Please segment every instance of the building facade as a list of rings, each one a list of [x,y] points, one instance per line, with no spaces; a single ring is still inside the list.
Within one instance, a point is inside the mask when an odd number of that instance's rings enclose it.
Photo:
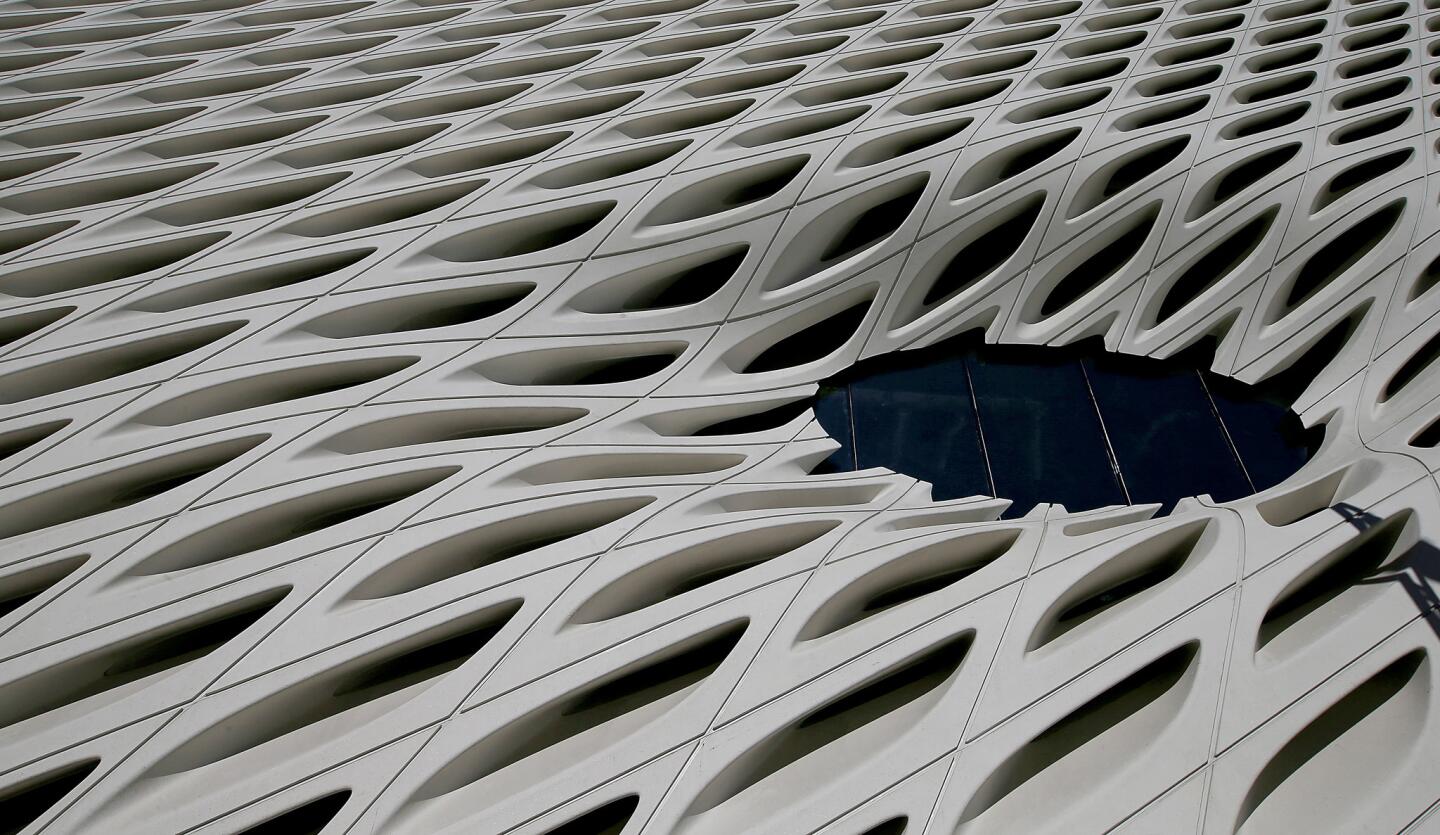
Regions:
[[[1440,552],[1440,3],[1403,0],[7,0],[0,21],[0,830],[29,833],[935,833],[1432,832],[1440,793]]]

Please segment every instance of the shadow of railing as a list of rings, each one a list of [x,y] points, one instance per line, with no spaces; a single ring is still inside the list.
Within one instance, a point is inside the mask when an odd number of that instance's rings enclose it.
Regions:
[[[1370,585],[1391,582],[1399,584],[1408,594],[1433,631],[1440,637],[1440,599],[1430,581],[1440,581],[1440,548],[1421,538],[1403,554],[1386,562],[1357,582],[1356,585]],[[1339,503],[1330,508],[1363,533],[1381,523],[1382,519],[1370,512],[1346,503]]]

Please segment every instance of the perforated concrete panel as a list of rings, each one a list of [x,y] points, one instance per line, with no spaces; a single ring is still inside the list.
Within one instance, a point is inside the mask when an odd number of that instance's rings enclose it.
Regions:
[[[33,833],[616,833],[1384,833],[1440,830],[1439,638],[1440,442],[1440,5],[1434,0],[797,0],[149,0],[6,0],[0,7],[0,342],[0,830]],[[979,330],[991,342],[1062,345],[1099,338],[1110,351],[1166,358],[1199,345],[1214,372],[1249,382],[1286,380],[1323,444],[1303,470],[1252,498],[1074,512],[980,496],[933,503],[927,483],[887,470],[812,473],[836,446],[803,404],[821,381],[866,358]]]

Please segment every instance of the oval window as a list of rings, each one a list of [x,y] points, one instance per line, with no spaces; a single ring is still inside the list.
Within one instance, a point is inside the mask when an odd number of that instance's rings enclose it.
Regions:
[[[883,467],[930,482],[934,500],[989,494],[1013,501],[1005,516],[1022,516],[1039,502],[1057,503],[1074,512],[1110,505],[1160,503],[1165,513],[1181,498],[1205,494],[1223,503],[1275,486],[1301,467],[1317,447],[1324,427],[1306,430],[1284,394],[1215,374],[1183,360],[1162,361],[1093,350],[958,344],[950,342],[919,351],[899,352],[863,362],[824,382],[814,406],[820,423],[842,445],[816,472],[831,472]]]

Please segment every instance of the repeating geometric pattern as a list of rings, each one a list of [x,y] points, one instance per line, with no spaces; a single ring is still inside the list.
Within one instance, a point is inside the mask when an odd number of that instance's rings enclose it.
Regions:
[[[7,0],[0,8],[0,456],[0,830],[55,833],[426,832],[833,833],[1436,831],[1440,787],[1440,557],[1440,179],[1440,4],[1433,0],[119,0]],[[1325,440],[1304,470],[1253,498],[1072,513],[1051,504],[1006,521],[998,498],[930,502],[928,485],[889,471],[811,475],[835,446],[804,406],[820,380],[872,355],[925,346],[979,328],[990,342],[1061,345],[1099,337],[1111,351],[1164,357],[1208,343],[1218,374],[1291,384],[1299,413]]]

